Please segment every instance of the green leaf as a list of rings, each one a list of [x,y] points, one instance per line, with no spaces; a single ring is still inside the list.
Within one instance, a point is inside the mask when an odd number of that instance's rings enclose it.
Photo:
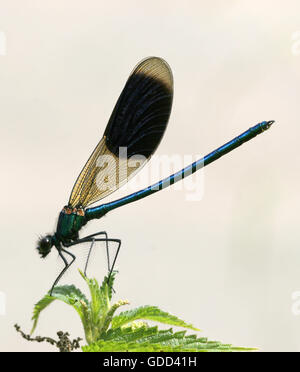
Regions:
[[[215,341],[209,341],[205,338],[198,338],[197,335],[185,335],[186,331],[184,331],[173,333],[173,329],[163,330],[158,330],[158,327],[148,327],[144,325],[138,328],[130,327],[112,329],[108,331],[106,335],[95,343],[88,346],[81,347],[84,352],[101,352],[108,351],[112,352],[121,351],[135,351],[140,352],[161,351],[165,352],[182,351],[198,352],[217,351],[249,351],[255,349],[243,348],[238,348]]]
[[[101,328],[99,331],[99,337],[106,332],[112,322],[113,316],[115,312],[119,307],[129,304],[130,303],[126,300],[120,300],[110,308],[102,322]]]
[[[41,312],[55,300],[60,300],[71,306],[76,310],[80,317],[83,325],[88,346],[84,346],[82,350],[87,352],[112,351],[162,351],[166,352],[171,351],[190,351],[194,352],[213,351],[243,351],[256,350],[247,348],[235,347],[229,344],[223,344],[217,341],[208,341],[205,337],[199,338],[196,334],[186,335],[186,330],[174,333],[172,328],[163,330],[159,330],[157,326],[151,327],[144,320],[153,321],[194,330],[198,329],[175,316],[159,309],[157,306],[145,306],[123,312],[116,316],[113,316],[119,307],[129,303],[127,300],[118,302],[111,306],[110,302],[112,294],[112,285],[115,277],[115,273],[112,274],[108,284],[108,279],[106,276],[100,288],[96,279],[89,279],[80,271],[81,275],[86,282],[89,288],[91,296],[91,301],[89,302],[81,291],[72,285],[68,286],[55,287],[51,295],[47,294],[35,305],[32,319],[34,322],[31,333],[35,330]]]
[[[128,303],[128,301],[120,301],[116,304],[112,306],[110,305],[110,301],[112,290],[111,286],[114,279],[115,273],[112,273],[108,284],[108,277],[105,277],[100,288],[96,279],[86,277],[79,269],[80,274],[87,284],[90,290],[91,300],[89,304],[89,315],[88,322],[84,326],[86,339],[89,344],[99,339],[100,335],[107,330],[111,322],[114,313],[118,307]]]
[[[91,345],[85,346],[82,347],[82,351],[85,352],[140,352],[144,352],[165,351],[172,351],[170,350],[163,350],[157,345],[135,344],[134,343],[130,344],[112,341],[106,342],[101,340]]]
[[[111,327],[114,328],[120,327],[133,321],[141,319],[155,321],[165,324],[182,327],[190,329],[200,331],[192,325],[187,323],[175,316],[159,309],[159,307],[146,305],[146,306],[141,307],[121,313],[117,316],[113,318],[112,322]]]
[[[49,293],[42,298],[34,307],[32,321],[33,319],[34,323],[30,334],[32,334],[36,328],[39,317],[41,312],[47,307],[55,300],[59,300],[64,302],[69,305],[73,306],[83,321],[84,313],[83,308],[83,304],[88,305],[88,301],[82,292],[77,288],[73,285],[67,285],[65,286],[55,287],[52,292],[52,297]]]
[[[112,297],[112,290],[115,278],[117,272],[115,271],[113,271],[110,276],[109,281],[107,276],[106,275],[101,285],[100,290],[106,293],[107,296],[110,301]]]
[[[110,308],[110,301],[112,294],[112,286],[114,279],[115,275],[114,271],[111,275],[110,279],[108,284],[108,277],[105,277],[100,288],[96,279],[92,279],[88,278],[79,270],[81,275],[86,282],[90,290],[91,298],[90,306],[92,314],[92,321],[96,324],[102,321],[99,319],[105,316],[107,312]]]
[[[86,282],[89,288],[91,296],[91,300],[89,304],[89,306],[91,310],[91,319],[93,323],[93,324],[97,324],[98,321],[100,316],[100,312],[104,312],[108,311],[102,300],[102,297],[101,292],[99,288],[99,285],[96,279],[90,279],[87,277],[85,277],[83,273],[79,270],[80,273],[83,278]]]
[[[32,335],[37,325],[38,319],[41,311],[43,310],[55,300],[56,299],[48,295],[46,295],[37,303],[36,303],[33,311],[33,315],[32,320],[34,321],[33,326],[31,330],[30,335]]]

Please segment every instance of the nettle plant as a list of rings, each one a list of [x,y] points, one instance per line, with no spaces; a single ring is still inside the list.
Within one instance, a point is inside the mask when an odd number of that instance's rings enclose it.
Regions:
[[[24,338],[30,341],[46,341],[58,347],[60,351],[71,351],[79,347],[79,338],[70,342],[69,333],[57,332],[60,340],[56,341],[48,337],[31,337],[37,325],[38,320],[42,311],[56,300],[62,301],[68,305],[73,307],[80,317],[85,333],[86,345],[80,348],[85,352],[114,352],[118,351],[151,352],[155,351],[162,352],[187,351],[191,352],[224,351],[245,351],[256,350],[251,348],[234,347],[230,345],[215,341],[208,341],[207,338],[200,337],[196,334],[186,334],[187,330],[199,331],[199,329],[171,314],[162,310],[155,306],[143,306],[116,314],[117,309],[130,303],[126,300],[121,300],[113,304],[111,302],[113,292],[112,288],[116,273],[112,273],[109,279],[105,277],[100,287],[97,280],[88,278],[79,270],[80,274],[88,286],[90,293],[90,300],[77,288],[73,285],[67,285],[55,287],[51,295],[47,294],[35,305],[32,319],[34,323],[30,335],[25,335],[16,324],[17,331],[21,333]],[[160,329],[156,326],[150,326],[146,321],[151,321],[186,329],[174,332],[172,328],[166,329]]]

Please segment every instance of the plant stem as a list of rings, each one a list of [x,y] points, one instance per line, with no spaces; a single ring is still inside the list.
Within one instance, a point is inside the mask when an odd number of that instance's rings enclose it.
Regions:
[[[58,331],[57,334],[59,339],[57,341],[49,337],[45,337],[37,336],[33,338],[29,335],[23,332],[18,324],[15,324],[14,326],[16,330],[20,333],[22,337],[28,341],[44,342],[48,342],[52,345],[54,345],[58,348],[60,352],[71,352],[72,350],[80,348],[79,342],[83,339],[79,338],[75,339],[72,342],[69,338],[69,333],[67,332]]]

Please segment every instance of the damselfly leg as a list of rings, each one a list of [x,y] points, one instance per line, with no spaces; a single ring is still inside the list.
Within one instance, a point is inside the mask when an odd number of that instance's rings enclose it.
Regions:
[[[59,248],[61,249],[58,249],[59,256],[61,257],[65,265],[64,269],[62,270],[54,282],[51,288],[50,292],[50,296],[52,296],[52,293],[54,288],[66,271],[72,264],[75,261],[76,257],[76,256],[71,253],[63,248]],[[69,264],[62,252],[66,253],[67,254],[73,258]]]
[[[80,240],[81,244],[83,242],[91,242],[91,244],[87,258],[84,271],[84,275],[87,276],[87,274],[86,274],[89,261],[92,250],[95,242],[102,241],[106,242],[106,252],[107,256],[108,272],[107,282],[109,283],[111,276],[112,272],[113,274],[115,264],[118,256],[121,245],[121,240],[119,239],[112,239],[107,237],[107,233],[105,232],[101,232],[99,233],[93,234]],[[108,243],[110,242],[114,242],[118,244],[116,253],[113,260],[112,265],[110,265],[110,259]],[[100,235],[102,234],[106,236],[106,238],[95,238],[95,236]]]
[[[103,235],[105,236],[106,248],[107,263],[108,267],[108,272],[110,272],[110,260],[108,242],[108,236],[106,232],[104,231],[96,233],[95,233],[88,236],[77,241],[79,242],[87,242],[91,241],[91,246],[90,246],[86,262],[84,271],[84,275],[87,276],[86,273],[88,264],[94,243],[96,241],[95,238],[97,236]],[[77,242],[75,243],[78,244]]]
[[[91,244],[88,255],[87,260],[85,266],[84,273],[85,277],[91,252],[94,246],[95,242],[106,242],[106,252],[107,256],[108,272],[109,272],[107,281],[109,283],[111,275],[113,271],[119,252],[121,245],[121,240],[119,239],[108,238],[106,232],[99,232],[95,233],[71,243],[65,244],[66,247],[71,247],[78,244],[90,242]],[[72,264],[77,257],[65,249],[62,248],[57,250],[65,265],[64,268],[56,279],[51,289],[50,294],[51,295],[54,288],[57,284],[66,271]],[[112,265],[110,265],[109,248],[108,242],[118,243],[117,250],[113,260]],[[68,263],[62,252],[66,253],[72,257],[72,262]],[[104,235],[106,238],[96,238],[100,235]]]
[[[78,243],[89,242],[91,242],[91,244],[86,262],[85,267],[84,274],[86,275],[89,259],[95,242],[105,242],[106,244],[107,261],[109,274],[108,275],[108,284],[113,271],[120,249],[121,245],[121,241],[120,239],[104,238],[95,238],[96,235],[100,235],[98,232],[98,234],[94,234],[91,236],[89,236],[79,240]],[[113,260],[112,265],[110,265],[110,260],[108,243],[109,243],[112,242],[117,243],[117,250]]]

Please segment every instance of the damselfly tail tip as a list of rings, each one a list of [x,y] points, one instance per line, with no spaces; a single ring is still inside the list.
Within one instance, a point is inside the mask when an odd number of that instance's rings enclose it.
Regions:
[[[269,121],[266,121],[262,123],[263,129],[264,130],[266,130],[270,128],[275,121],[273,120]]]

